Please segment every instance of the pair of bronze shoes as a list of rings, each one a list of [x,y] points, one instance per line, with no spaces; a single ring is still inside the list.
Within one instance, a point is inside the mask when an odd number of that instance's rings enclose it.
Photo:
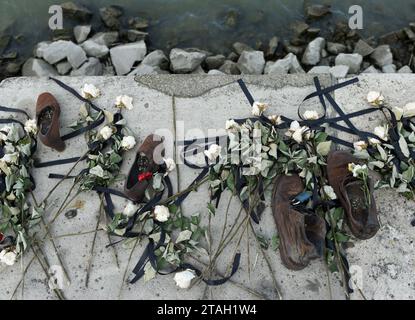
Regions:
[[[323,254],[325,246],[326,226],[325,220],[321,217],[308,211],[303,207],[296,205],[295,199],[304,192],[304,186],[302,180],[297,174],[289,176],[285,175],[278,177],[274,187],[272,201],[272,210],[280,238],[280,244],[279,249],[282,262],[288,269],[300,270],[306,267],[312,259],[320,258]],[[366,200],[362,188],[362,181],[354,177],[348,168],[349,163],[356,163],[360,162],[347,151],[334,151],[327,158],[327,170],[328,180],[344,210],[346,220],[352,234],[358,239],[368,239],[374,236],[380,227],[378,222],[377,213],[373,192],[373,179],[369,177],[370,206],[366,206]]]
[[[160,160],[155,158],[155,151],[159,152],[160,157],[165,152],[161,137],[154,135],[149,135],[138,149],[136,156],[125,183],[124,190],[126,196],[135,202],[140,202],[144,199],[146,190],[150,184],[154,173],[158,171],[160,167]],[[39,129],[38,135],[43,144],[60,152],[65,149],[65,144],[60,135],[60,115],[61,111],[60,106],[56,99],[52,94],[46,92],[39,95],[36,105],[36,112],[37,122]]]

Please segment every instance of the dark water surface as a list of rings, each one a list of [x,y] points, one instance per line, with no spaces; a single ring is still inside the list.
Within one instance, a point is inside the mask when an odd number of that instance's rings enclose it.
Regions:
[[[327,1],[279,0],[142,0],[97,0],[89,1],[81,0],[76,2],[84,5],[94,12],[93,26],[96,31],[102,27],[99,19],[98,8],[112,4],[116,4],[124,8],[124,19],[136,16],[148,18],[151,24],[148,30],[150,34],[149,43],[151,48],[159,48],[167,50],[173,47],[196,47],[213,51],[226,53],[230,49],[232,42],[241,41],[254,45],[261,41],[265,43],[274,35],[284,38],[289,38],[291,31],[290,25],[295,21],[304,19],[304,3],[323,3],[332,5],[333,15],[316,24],[326,30],[332,29],[336,21],[349,19],[348,8],[355,3],[362,6],[364,10],[364,28],[362,32],[365,36],[378,35],[407,26],[408,22],[415,22],[415,0],[337,0]],[[37,42],[51,37],[51,32],[48,28],[48,9],[51,4],[58,4],[65,1],[49,0],[0,0],[0,35],[5,32],[15,35],[23,34],[22,38],[13,44],[15,48],[28,54],[29,49]],[[236,18],[236,25],[227,24],[229,17]],[[73,26],[71,21],[64,20],[64,27],[68,28]]]

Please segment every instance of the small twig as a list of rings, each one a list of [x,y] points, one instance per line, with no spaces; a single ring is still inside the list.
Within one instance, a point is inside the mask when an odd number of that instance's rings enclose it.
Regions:
[[[97,234],[99,227],[101,212],[103,207],[103,203],[102,194],[100,197],[100,202],[99,213],[97,217],[97,220],[94,234],[91,246],[90,255],[88,261],[87,272],[86,274],[85,285],[88,289],[89,284],[90,274],[93,258],[94,250]]]
[[[134,252],[137,245],[139,241],[139,237],[137,237],[136,241],[135,241],[132,249],[129,255],[129,256],[125,270],[123,275],[121,284],[119,292],[118,298],[120,301],[121,297],[122,291],[126,277],[128,270],[129,265],[131,261],[133,253]]]

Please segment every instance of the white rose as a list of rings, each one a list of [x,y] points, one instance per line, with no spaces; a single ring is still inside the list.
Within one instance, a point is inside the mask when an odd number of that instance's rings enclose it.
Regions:
[[[115,104],[119,109],[125,108],[128,110],[132,110],[133,108],[133,98],[129,96],[125,95],[120,95],[122,96],[118,96],[117,95]]]
[[[209,160],[210,161],[212,162],[216,160],[216,158],[218,158],[221,152],[221,148],[220,146],[216,144],[211,144],[213,145],[210,145],[208,150],[205,150],[204,153]]]
[[[264,103],[256,102],[255,101],[252,107],[252,115],[257,116],[261,116],[264,111],[268,108],[268,105]]]
[[[165,159],[163,157],[164,164],[165,162],[167,172],[165,173],[169,174],[167,173],[174,171],[176,167],[175,161],[173,159],[169,158]]]
[[[155,219],[160,222],[166,222],[170,216],[170,214],[169,209],[165,206],[161,205],[157,205],[156,207],[155,205],[154,211]]]
[[[190,269],[186,269],[186,270],[179,272],[176,273],[174,277],[174,281],[175,281],[177,286],[183,289],[186,289],[190,287],[191,282],[196,276],[195,272],[194,271]]]
[[[324,186],[323,187],[323,191],[326,196],[327,194],[327,196],[330,200],[334,200],[338,198],[337,197],[334,191],[334,189],[330,186],[326,185]]]
[[[134,137],[132,136],[124,136],[121,142],[121,147],[126,150],[130,150],[131,149],[136,145],[136,141]]]
[[[36,119],[30,119],[26,121],[24,125],[24,129],[28,134],[32,134],[34,135],[36,134],[38,129],[37,128],[37,124]]]
[[[82,96],[86,99],[90,99],[97,98],[101,93],[99,89],[97,88],[92,84],[84,84],[84,85],[81,91]]]
[[[235,120],[231,119],[232,120],[227,120],[225,126],[226,130],[229,131],[237,131],[240,127],[239,125]]]
[[[14,152],[12,153],[8,153],[3,156],[2,159],[5,163],[12,164],[17,164],[18,160],[19,154],[18,152]]]
[[[384,101],[384,99],[383,95],[379,92],[375,91],[370,91],[367,96],[367,100],[371,105],[376,106],[382,105]]]
[[[285,134],[293,139],[298,143],[301,143],[303,140],[303,138],[308,139],[311,137],[311,133],[308,127],[306,126],[301,127],[298,121],[295,121],[291,122],[290,127],[286,133]]]
[[[385,141],[388,141],[388,127],[386,126],[379,126],[374,129],[374,134],[378,136],[380,138]]]
[[[0,253],[0,262],[5,264],[9,266],[12,266],[16,262],[17,254],[15,251],[10,251],[2,250]]]
[[[103,139],[106,140],[107,140],[112,136],[113,132],[112,128],[111,128],[108,126],[104,126],[99,132]]]
[[[354,178],[355,177],[359,177],[359,175],[363,174],[367,174],[368,170],[367,166],[366,165],[362,165],[351,163],[348,166],[348,170],[353,173]]]
[[[96,176],[103,178],[104,176],[104,172],[103,168],[99,165],[98,165],[94,167],[89,170],[89,173]]]
[[[272,115],[267,118],[271,121],[272,124],[277,125],[281,124],[283,122],[281,118],[281,116],[277,115],[279,116],[275,115]]]
[[[398,121],[401,120],[401,119],[404,115],[404,109],[402,108],[397,107],[393,107],[393,110],[392,108],[394,115],[395,113],[395,116]]]
[[[368,146],[366,142],[364,141],[358,141],[353,144],[354,145],[354,149],[357,151],[361,151],[367,149]]]
[[[403,116],[406,118],[414,117],[415,115],[415,102],[413,102],[405,105],[403,109]]]
[[[137,211],[139,207],[139,206],[130,201],[129,201],[123,211],[123,215],[129,218],[133,216]]]
[[[315,120],[319,119],[319,115],[318,115],[317,111],[313,110],[308,110],[306,111],[305,111],[303,115],[304,119],[309,120]]]

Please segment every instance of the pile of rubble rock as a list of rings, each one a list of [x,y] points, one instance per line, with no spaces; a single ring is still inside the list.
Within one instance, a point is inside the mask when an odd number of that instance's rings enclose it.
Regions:
[[[253,48],[241,42],[234,43],[230,54],[217,54],[194,48],[183,49],[174,48],[167,54],[160,50],[149,52],[146,44],[148,20],[138,17],[128,19],[128,29],[123,28],[120,20],[124,12],[118,5],[99,9],[99,13],[106,31],[94,33],[92,26],[87,23],[82,23],[73,28],[72,34],[52,42],[45,41],[37,44],[33,52],[33,56],[24,63],[21,72],[23,76],[69,75],[74,76],[117,75],[132,75],[179,73],[208,74],[280,74],[295,73],[330,74],[338,78],[361,73],[412,73],[415,68],[413,56],[415,44],[415,22],[400,31],[390,33],[379,38],[362,39],[356,31],[350,30],[346,23],[339,22],[328,36],[322,37],[320,28],[311,26],[313,22],[330,14],[331,10],[329,6],[321,5],[313,5],[306,8],[305,15],[306,21],[293,24],[294,35],[290,41],[281,41],[274,36],[265,47]],[[87,9],[69,1],[63,5],[64,15],[82,22],[91,20],[92,13]]]

